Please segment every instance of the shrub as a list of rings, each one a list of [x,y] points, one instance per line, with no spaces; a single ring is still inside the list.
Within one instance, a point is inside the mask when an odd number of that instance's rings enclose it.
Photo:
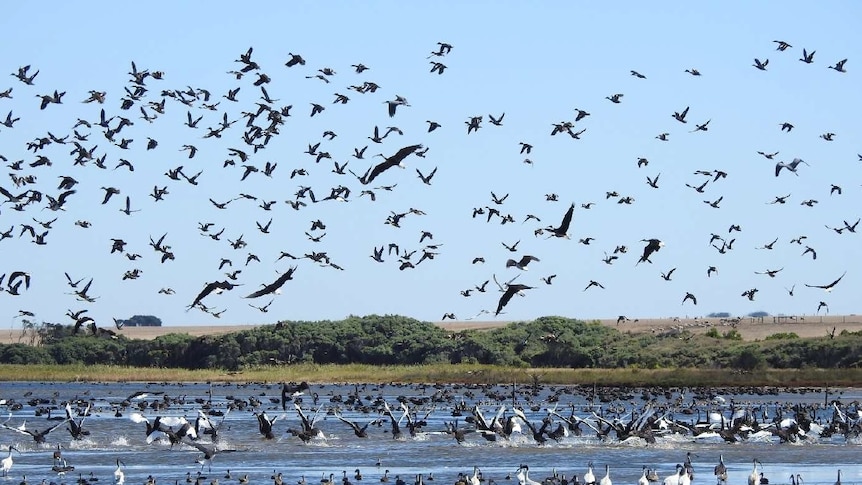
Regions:
[[[800,337],[796,333],[792,332],[779,332],[765,337],[765,340],[782,340],[793,339],[797,339]]]

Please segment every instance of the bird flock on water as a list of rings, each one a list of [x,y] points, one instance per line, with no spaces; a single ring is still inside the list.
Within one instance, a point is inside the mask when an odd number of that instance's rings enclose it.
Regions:
[[[857,401],[846,403],[838,396],[830,402],[814,403],[772,401],[752,394],[775,392],[760,388],[723,390],[739,393],[725,399],[713,389],[671,391],[659,388],[623,389],[571,386],[348,384],[322,386],[291,382],[279,384],[263,384],[253,390],[243,384],[221,397],[212,383],[204,396],[178,386],[179,395],[168,394],[168,385],[136,391],[127,396],[91,393],[65,400],[34,393],[0,400],[9,415],[0,424],[0,438],[20,440],[4,447],[9,456],[2,460],[3,475],[9,477],[15,452],[31,463],[38,455],[52,453],[51,471],[61,475],[77,471],[83,479],[85,471],[74,466],[76,444],[115,439],[116,428],[102,429],[119,422],[132,422],[121,432],[131,444],[159,448],[166,453],[195,453],[200,473],[212,473],[214,465],[229,469],[236,464],[233,453],[258,452],[255,442],[270,448],[288,440],[297,444],[351,447],[370,440],[397,443],[398,450],[412,442],[427,446],[430,439],[453,446],[549,447],[553,446],[633,444],[652,445],[657,443],[762,444],[771,449],[776,443],[819,444],[857,446],[862,428],[862,409]],[[665,485],[687,485],[693,481],[698,453],[688,452],[672,474],[660,479],[655,467],[644,467],[638,484],[661,482]],[[553,484],[609,485],[612,465],[604,464],[604,475],[589,461],[582,477],[554,473]],[[767,484],[760,459],[754,459],[749,485]],[[728,469],[722,453],[714,470],[718,485],[727,484]],[[508,478],[531,484],[528,465],[523,465]],[[125,463],[117,459],[115,475],[117,485],[123,483]],[[478,467],[473,470],[473,480],[486,481]],[[362,480],[358,468],[354,479]],[[472,478],[460,475],[457,480]]]
[[[540,247],[548,239],[571,241],[571,247],[603,245],[601,262],[654,274],[657,287],[684,272],[708,278],[720,278],[720,265],[712,261],[701,269],[673,267],[675,248],[660,234],[579,236],[578,219],[604,205],[629,206],[663,186],[661,176],[674,168],[645,174],[644,195],[606,190],[604,200],[556,204],[582,194],[532,194],[548,203],[541,215],[520,213],[508,192],[492,190],[486,200],[463,213],[475,223],[508,226],[512,240],[483,244],[471,261],[453,261],[445,250],[460,241],[442,241],[426,228],[434,208],[410,207],[410,194],[437,185],[438,171],[455,171],[457,161],[426,163],[434,158],[435,135],[447,130],[463,130],[465,145],[487,130],[504,130],[511,117],[505,113],[466,114],[462,127],[433,119],[431,106],[414,106],[396,85],[383,87],[372,81],[374,69],[361,63],[332,67],[289,51],[282,66],[259,65],[254,47],[237,55],[224,75],[234,86],[224,92],[212,92],[205,86],[178,87],[170,73],[131,64],[125,86],[98,86],[86,93],[72,93],[41,83],[40,74],[50,66],[21,66],[11,72],[12,86],[0,92],[0,108],[10,107],[0,130],[0,158],[9,170],[9,180],[0,185],[0,244],[4,255],[15,255],[16,245],[29,244],[65,251],[67,246],[53,231],[88,242],[76,257],[93,263],[108,257],[117,268],[115,277],[107,280],[57,266],[31,273],[25,262],[5,257],[0,268],[0,286],[6,299],[23,295],[48,280],[66,285],[65,296],[57,295],[57,301],[83,306],[65,313],[76,328],[111,337],[115,332],[99,327],[91,310],[105,294],[133,300],[139,290],[134,280],[156,280],[165,304],[203,312],[217,319],[228,310],[228,300],[215,296],[229,291],[243,298],[229,302],[267,313],[279,294],[300,280],[314,281],[316,271],[352,271],[359,257],[397,268],[396,274],[408,274],[430,264],[485,266],[475,284],[450,290],[453,300],[487,294],[469,315],[459,316],[441,301],[441,320],[504,315],[514,298],[553,284],[565,284],[578,291],[614,291],[599,275],[558,275],[552,270],[560,264],[542,255]],[[292,137],[292,124],[333,116],[370,97],[379,111],[364,116],[388,121],[388,125],[356,122],[352,133],[324,130],[317,139],[302,141],[304,151],[271,150],[272,141]],[[338,230],[319,217],[322,211],[340,205],[339,210],[380,212],[379,226],[367,230],[389,240],[379,245],[329,252],[327,234]],[[815,231],[767,241],[744,240],[742,225],[736,223],[703,238],[702,244],[714,248],[718,262],[744,244],[768,253],[780,245],[798,247],[799,258],[817,259]],[[591,122],[630,100],[625,93],[609,93],[603,106],[594,100],[591,111],[575,107],[570,118],[552,124],[547,136],[576,142],[590,136]],[[735,175],[719,168],[693,171],[685,185],[694,191],[696,202],[717,210],[733,193],[727,182]],[[197,226],[163,231],[158,227],[143,228],[150,237],[129,236],[126,221],[167,204],[173,210],[200,213]],[[655,135],[656,143],[671,143],[680,136],[710,136],[713,120],[691,104],[668,112],[673,128]],[[69,103],[84,104],[79,116],[22,143],[13,138],[22,118],[47,115]],[[768,162],[776,177],[802,177],[818,165],[771,148],[751,148]],[[793,297],[797,283],[782,280],[784,266],[753,269],[755,275],[766,275],[756,287],[738,288],[740,297],[753,302],[760,291],[783,292]],[[765,203],[772,205],[798,204],[803,211],[816,205],[821,197],[838,199],[857,189],[837,180],[829,187],[812,187],[803,201],[784,193]],[[333,89],[332,98],[303,102],[293,93],[271,92],[272,82],[281,76]],[[446,76],[448,61],[458,51],[449,43],[439,41],[427,56],[430,76]],[[820,231],[853,238],[860,222],[857,207],[854,216],[838,215]],[[774,59],[754,59],[753,68],[767,73],[777,63],[794,64],[791,44],[777,40]],[[396,125],[405,110],[429,112],[424,129],[403,129]],[[540,140],[513,142],[512,151],[531,167]],[[192,271],[200,283],[195,287],[172,287],[170,276],[172,271]],[[160,129],[188,133],[188,142],[174,147],[159,142]],[[828,281],[802,281],[806,288],[833,291],[848,273],[844,270]],[[292,234],[304,240],[287,245],[269,236],[278,225],[290,225]],[[208,179],[235,180],[233,193],[205,193]],[[178,248],[176,230],[198,234],[199,244]],[[86,238],[96,224],[114,228],[109,240]],[[816,51],[803,48],[798,69],[814,69]],[[846,76],[847,59],[837,59],[822,75]],[[648,170],[657,165],[642,155],[633,157],[631,170]],[[682,289],[678,302],[694,306],[705,297]],[[776,130],[797,137],[794,121],[776,120]],[[142,168],[138,161],[151,153],[158,154],[161,166]],[[710,74],[690,67],[679,72],[694,82]],[[629,71],[633,82],[650,83],[649,72]],[[818,137],[823,144],[837,141],[843,134],[825,131]],[[815,297],[811,311],[828,313],[828,302]],[[188,257],[207,266],[191,269],[181,262]],[[21,308],[17,317],[35,318],[33,308]],[[350,151],[335,145],[335,139],[352,141]],[[535,239],[529,252],[518,247],[527,238]],[[230,211],[231,226],[219,214]],[[532,280],[522,276],[545,272]],[[150,179],[140,172],[160,174]]]

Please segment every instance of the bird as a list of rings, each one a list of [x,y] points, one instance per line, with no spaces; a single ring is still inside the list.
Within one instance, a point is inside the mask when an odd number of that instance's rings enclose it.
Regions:
[[[36,443],[44,443],[48,434],[60,427],[68,422],[68,419],[64,419],[41,431],[25,428],[26,422],[21,426],[17,427],[10,426],[5,423],[0,423],[0,427],[32,437]],[[8,458],[11,468],[11,448]],[[16,448],[15,451],[19,451]]]
[[[218,294],[224,291],[232,290],[235,286],[239,286],[226,281],[214,281],[206,284],[190,305],[188,306],[186,311],[200,304],[205,297],[214,292]]]
[[[341,421],[351,427],[356,437],[361,438],[368,438],[367,429],[371,421],[362,426],[360,426],[355,422],[347,419],[342,416],[340,412],[334,411],[334,415]],[[445,314],[444,319],[452,315],[450,314]]]
[[[599,485],[612,485],[612,481],[609,475],[609,465],[606,464],[605,469],[606,467],[606,472],[604,476],[599,480]]]
[[[278,415],[270,419],[265,411],[259,413],[255,413],[258,421],[258,425],[259,431],[266,439],[274,439],[275,437],[272,431],[272,427],[275,422],[284,415]]]
[[[245,297],[251,299],[273,293],[280,294],[280,288],[288,281],[293,279],[293,275],[296,271],[296,267],[291,267],[286,272],[281,275],[273,282],[267,285],[263,285],[261,289],[252,293]]]
[[[570,236],[568,234],[569,229],[572,219],[575,206],[576,204],[572,203],[564,215],[559,226],[557,227],[548,226],[545,230],[551,233],[551,237],[563,238],[570,239]]]
[[[0,470],[2,470],[3,477],[8,477],[8,474],[12,467],[13,466],[12,451],[19,451],[14,446],[10,445],[8,447],[8,455],[0,461]]]
[[[844,65],[847,61],[846,57],[845,59],[839,61],[833,66],[828,66],[829,68],[842,73],[846,73],[846,70],[844,69]]]
[[[124,485],[125,479],[125,475],[122,468],[124,465],[121,460],[117,459],[116,462],[116,467],[113,473],[114,483],[116,485]]]
[[[757,470],[757,466],[760,462],[755,458],[753,461],[753,468],[752,472],[748,475],[748,485],[760,485],[759,477]]]
[[[534,256],[530,255],[523,255],[520,260],[508,259],[506,263],[506,267],[515,267],[524,271],[528,270],[528,266],[530,262],[535,261],[539,263],[540,259]]]
[[[658,251],[666,244],[658,239],[653,238],[651,239],[643,239],[642,241],[648,243],[645,247],[642,255],[638,262],[650,262],[649,257],[654,253]]]
[[[503,294],[498,301],[498,305],[495,312],[495,316],[499,315],[515,294],[522,294],[526,290],[533,289],[533,287],[522,284],[508,284]]]
[[[761,61],[755,57],[753,66],[760,70],[765,71],[766,71],[766,66],[768,65],[769,61],[768,59],[763,60],[765,61]]]
[[[423,183],[427,185],[431,185],[431,180],[434,176],[436,174],[437,168],[436,166],[428,175],[423,175],[422,172],[417,169],[416,170],[418,177]]]
[[[593,287],[597,287],[602,289],[606,288],[600,283],[594,280],[590,280],[586,287],[583,290],[584,292],[588,290],[589,288]]]
[[[794,158],[790,163],[779,162],[775,167],[775,175],[777,178],[782,168],[787,169],[788,171],[792,172],[798,176],[797,167],[801,164],[809,165],[803,160],[798,158]]]
[[[815,285],[805,284],[806,287],[823,289],[827,293],[831,292],[835,286],[839,283],[846,274],[846,270],[842,275],[832,282],[824,285]]]
[[[727,481],[727,469],[724,463],[722,453],[719,457],[719,462],[714,468],[714,474],[716,477],[719,485],[724,485]]]
[[[691,300],[694,305],[697,305],[697,301],[696,296],[689,292],[687,292],[682,301],[683,305],[687,300]]]
[[[770,270],[768,269],[762,272],[755,272],[755,274],[766,275],[770,277],[770,278],[774,278],[777,274],[783,270],[783,268],[779,268],[781,269],[774,270]]]
[[[397,166],[404,168],[403,160],[409,155],[422,147],[421,143],[415,145],[410,145],[402,148],[393,155],[389,157],[383,162],[371,168],[370,167],[362,177],[357,176],[357,179],[364,185],[368,185],[379,175],[390,168]]]
[[[803,47],[803,52],[802,56],[799,60],[805,63],[809,64],[813,63],[813,58],[816,51],[811,51],[810,53],[805,49]]]
[[[662,272],[661,275],[662,279],[664,279],[666,281],[670,281],[673,273],[676,269],[677,268],[672,268],[666,273]]]
[[[590,461],[588,464],[588,468],[587,472],[583,475],[584,485],[596,485],[596,481],[595,476],[593,470],[593,463]]]

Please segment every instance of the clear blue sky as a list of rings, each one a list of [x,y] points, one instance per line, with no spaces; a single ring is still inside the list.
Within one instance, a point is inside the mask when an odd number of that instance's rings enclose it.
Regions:
[[[31,288],[20,296],[0,295],[0,314],[14,327],[19,309],[36,312],[36,321],[70,322],[63,313],[86,308],[101,327],[136,314],[156,314],[166,325],[264,323],[286,320],[340,319],[350,314],[401,314],[432,321],[451,311],[461,320],[495,308],[500,295],[491,281],[486,292],[459,293],[495,276],[503,282],[522,271],[504,266],[507,258],[529,254],[539,258],[516,281],[536,287],[509,303],[500,319],[529,319],[545,315],[589,318],[694,316],[716,311],[813,314],[822,299],[833,315],[859,312],[861,235],[827,229],[855,222],[862,214],[859,71],[862,7],[856,2],[737,2],[706,3],[654,2],[468,2],[423,4],[414,2],[274,2],[254,7],[228,2],[151,2],[133,7],[120,2],[38,4],[22,2],[4,7],[3,89],[13,88],[11,100],[0,98],[0,119],[21,117],[11,129],[0,125],[0,152],[10,161],[25,160],[17,176],[36,175],[37,183],[16,189],[7,176],[0,185],[15,194],[30,188],[55,196],[60,175],[80,181],[64,212],[46,210],[47,198],[21,212],[0,204],[0,232],[13,227],[13,237],[0,242],[0,274],[24,269],[32,275]],[[244,111],[255,111],[261,94],[253,71],[239,80],[226,72],[244,67],[236,59],[250,47],[260,70],[272,79],[266,86],[276,108],[292,104],[291,114],[264,150],[255,152],[243,142]],[[97,156],[106,155],[108,169],[73,166],[72,145],[51,144],[35,154],[25,146],[38,137],[70,135],[77,118],[97,122],[100,110],[133,120],[115,139],[134,139],[126,151],[108,141],[99,126],[77,128]],[[353,176],[333,174],[333,159],[360,174],[403,146],[419,143],[430,149],[424,159],[413,155],[365,188]],[[421,256],[423,229],[440,245],[437,258],[401,272],[394,254],[380,264],[371,259],[372,248],[394,243]],[[167,98],[164,114],[148,124],[139,107],[162,99],[162,90],[208,89],[219,104],[215,112]],[[230,258],[242,287],[203,299],[221,318],[186,308],[207,282],[227,279],[219,259]],[[146,96],[127,111],[119,109],[133,60],[140,70],[164,71],[164,80],[146,78]],[[352,189],[348,203],[325,201],[294,211],[285,202],[304,184],[321,199],[340,183]],[[248,305],[266,305],[272,298],[243,299],[292,265],[299,267],[265,314]],[[242,182],[242,162],[222,168],[230,147],[248,151],[250,165],[279,164],[270,178],[255,172]],[[568,240],[533,236],[535,228],[558,224],[570,203],[577,204]],[[304,260],[275,262],[281,250],[297,255],[324,250],[343,271]],[[553,122],[574,121],[577,107],[592,114],[574,125],[582,139],[550,135]],[[63,274],[92,281],[93,304],[75,300]],[[20,226],[57,217],[43,245],[36,245]],[[514,216],[514,225],[471,218],[473,208],[489,206]],[[277,202],[268,213],[251,200],[237,200],[219,211],[208,200],[225,201],[242,193]],[[162,264],[147,242],[164,234],[176,259]],[[648,237],[661,239],[667,245],[647,263],[635,265]],[[165,177],[165,171],[182,165],[187,176],[203,171],[197,186]],[[688,187],[707,180],[695,170],[724,170],[728,178],[708,183],[701,194]],[[9,75],[25,64],[40,72],[31,87]],[[799,157],[810,164],[774,177],[775,163]],[[236,122],[219,138],[202,138],[225,114]],[[389,214],[411,208],[428,213],[404,217],[399,229],[383,223]],[[125,240],[136,261],[110,253],[112,237]],[[325,237],[315,244],[304,235],[318,218],[326,224]],[[722,255],[709,242],[711,232],[737,241]],[[376,126],[401,128],[378,145],[368,140]],[[333,157],[318,164],[304,150],[316,142]],[[212,222],[212,232],[225,228],[221,242],[199,234],[197,222]],[[40,110],[38,97],[64,90],[63,102]],[[390,119],[385,102],[398,94],[409,101]],[[817,252],[816,262],[789,240],[802,235]],[[358,196],[362,189],[394,184],[394,192],[376,191],[377,201]],[[90,90],[107,92],[105,105],[82,103]],[[348,88],[368,80],[379,84],[378,92],[362,94]],[[620,244],[630,249],[610,266],[601,260]],[[803,285],[829,283],[848,272],[831,294]],[[484,116],[479,132],[467,135],[465,122],[472,116]],[[451,54],[427,59],[439,41],[452,44]],[[605,197],[609,190],[635,199],[630,206]],[[304,66],[285,67],[291,51],[308,61]],[[183,125],[188,112],[203,118],[197,130]],[[160,203],[148,196],[156,185],[170,191]],[[102,206],[103,186],[122,192]],[[335,70],[328,83],[312,77],[324,68]],[[29,167],[39,154],[50,158],[52,166]],[[429,187],[416,175],[439,168]],[[803,48],[816,52],[811,65],[799,61]],[[241,235],[248,245],[235,251],[227,242]],[[442,76],[430,72],[432,60],[448,66]],[[491,192],[510,195],[501,206],[491,202]],[[766,72],[753,68],[754,58],[770,60]],[[136,170],[113,169],[121,158],[132,162]],[[686,125],[670,116],[689,106]],[[847,57],[846,74],[827,68]],[[364,161],[351,157],[354,148],[367,145]],[[180,148],[187,143],[199,149],[192,160]],[[125,271],[140,269],[139,279],[122,281]],[[739,295],[752,287],[759,290],[753,302]],[[127,195],[136,214],[120,213]],[[687,291],[696,295],[699,304],[681,303]],[[349,96],[348,104],[333,104],[336,92]],[[236,104],[222,96],[240,86]],[[502,126],[490,125],[489,116],[504,114]],[[785,40],[793,47],[778,52],[774,40]],[[530,155],[519,154],[521,141],[533,145]],[[370,68],[359,75],[350,66],[359,62]],[[273,218],[270,235],[256,228]],[[311,102],[326,108],[311,119]],[[657,190],[645,182],[661,172]],[[592,279],[606,287],[582,291]],[[754,273],[783,268],[774,278]],[[443,126],[428,134],[426,119]],[[790,133],[780,131],[782,121],[796,125]],[[690,132],[709,119],[708,132]],[[146,150],[148,136],[158,141],[158,148]],[[718,210],[703,203],[723,197]],[[77,219],[93,223],[87,230],[73,224]],[[742,231],[728,236],[729,225],[740,224]],[[514,254],[502,246],[521,240]],[[755,249],[778,238],[773,250]],[[830,195],[831,184],[840,185],[844,193]],[[789,193],[787,204],[767,204]],[[558,193],[559,202],[546,202],[547,193]],[[659,275],[676,267],[671,282]],[[329,129],[338,135],[331,141],[321,137]],[[244,266],[249,252],[261,259]],[[556,273],[552,286],[539,278]],[[310,175],[289,178],[300,167]],[[619,105],[605,98],[622,93]],[[773,161],[757,154],[779,152]],[[522,223],[528,213],[541,218]]]

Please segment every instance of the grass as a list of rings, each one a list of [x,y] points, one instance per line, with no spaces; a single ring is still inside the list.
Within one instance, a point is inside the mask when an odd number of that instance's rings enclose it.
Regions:
[[[732,386],[820,387],[824,385],[854,387],[862,387],[862,369],[827,369],[761,370],[749,372],[705,369],[566,369],[553,368],[533,369],[479,365],[456,365],[440,364],[419,366],[328,365],[300,364],[302,365],[256,367],[241,371],[138,368],[112,366],[6,365],[0,366],[0,381],[47,381],[60,382],[77,381],[100,382],[263,382],[304,381],[319,383],[365,382],[374,383],[402,382],[409,383],[531,384],[537,381],[543,384],[625,386],[701,387]]]

